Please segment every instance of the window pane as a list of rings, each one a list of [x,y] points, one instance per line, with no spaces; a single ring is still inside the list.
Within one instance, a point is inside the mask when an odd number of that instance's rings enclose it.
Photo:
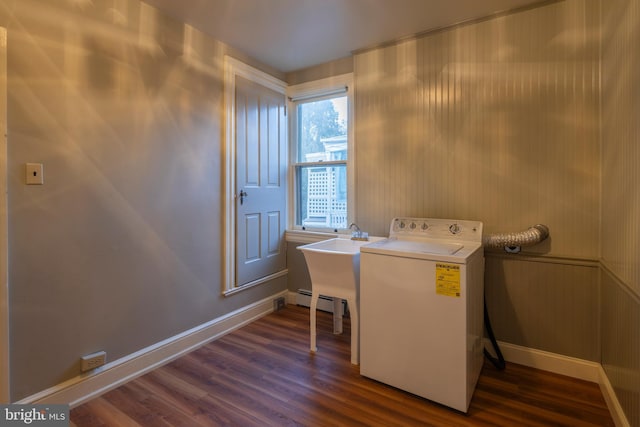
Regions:
[[[348,124],[347,117],[347,96],[339,97],[312,102],[300,103],[297,110],[298,124],[298,162],[314,162],[330,160],[345,160],[347,156],[347,128]]]
[[[323,167],[315,166],[301,166],[297,167],[298,211],[298,224],[308,227],[347,228],[347,190],[346,165],[334,165]]]

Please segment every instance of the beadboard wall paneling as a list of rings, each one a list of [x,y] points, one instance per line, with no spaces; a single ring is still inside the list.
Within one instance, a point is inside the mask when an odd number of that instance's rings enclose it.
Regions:
[[[391,46],[364,52],[355,56],[357,189],[357,219],[362,228],[373,234],[386,234],[391,218],[402,215],[483,220],[486,233],[523,230],[536,223],[546,223],[551,229],[551,241],[532,250],[551,254],[596,259],[598,254],[600,160],[599,145],[599,10],[596,2],[570,0],[477,23],[455,27]]]
[[[498,340],[522,346],[592,361],[600,362],[600,344],[598,339],[599,317],[599,301],[598,266],[596,262],[590,263],[554,262],[532,259],[524,260],[518,257],[487,253],[485,268],[485,293],[487,306],[495,335]]]
[[[602,361],[603,367],[629,422],[632,427],[640,427],[640,299],[616,279],[607,269],[603,269],[601,277],[602,285]]]
[[[640,2],[636,0],[610,0],[602,2],[603,35],[602,40],[602,247],[602,263],[604,267],[602,277],[602,363],[612,386],[631,426],[640,427],[640,166],[640,102],[640,58],[637,53],[640,48]]]
[[[615,0],[603,2],[604,31],[602,71],[603,97],[602,132],[603,136],[602,151],[603,162],[602,197],[602,259],[615,275],[640,296],[640,120],[640,57],[637,53],[640,49],[640,2],[631,0]]]

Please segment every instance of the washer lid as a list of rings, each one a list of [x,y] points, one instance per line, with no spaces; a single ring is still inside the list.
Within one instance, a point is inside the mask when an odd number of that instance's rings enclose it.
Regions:
[[[381,249],[404,252],[411,252],[427,254],[431,254],[450,255],[454,254],[464,247],[464,244],[454,243],[448,243],[428,241],[416,241],[389,239],[378,243],[377,247]]]
[[[365,245],[360,248],[360,253],[368,253],[386,255],[398,257],[413,258],[436,261],[445,261],[465,264],[470,256],[481,248],[481,244],[474,242],[453,242],[426,240],[408,240],[402,239],[390,238]]]

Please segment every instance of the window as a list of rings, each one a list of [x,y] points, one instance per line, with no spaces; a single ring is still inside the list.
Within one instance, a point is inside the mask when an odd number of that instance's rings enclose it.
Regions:
[[[351,165],[353,161],[350,112],[351,110],[349,89],[350,75],[289,87],[291,111],[292,178],[293,208],[292,216],[295,228],[310,229],[346,229],[353,214],[351,207],[352,192]]]

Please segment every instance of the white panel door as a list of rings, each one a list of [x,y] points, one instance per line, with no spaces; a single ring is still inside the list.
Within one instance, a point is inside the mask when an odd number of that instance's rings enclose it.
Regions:
[[[285,269],[286,265],[284,246],[284,234],[286,226],[286,199],[287,195],[286,180],[287,169],[286,160],[286,141],[285,98],[283,94],[237,75],[235,86],[236,181],[236,286],[242,286]]]

